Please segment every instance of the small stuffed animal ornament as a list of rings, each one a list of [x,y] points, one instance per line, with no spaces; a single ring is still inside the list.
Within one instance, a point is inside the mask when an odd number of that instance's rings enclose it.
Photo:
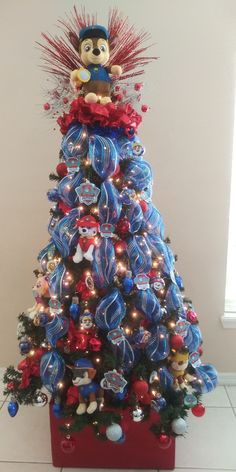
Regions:
[[[173,351],[170,356],[170,371],[173,375],[175,379],[175,382],[176,386],[184,387],[184,379],[186,376],[185,372],[188,366],[189,360],[189,354],[188,349],[184,348],[179,351]]]
[[[41,274],[39,274],[37,278],[37,280],[34,286],[33,287],[33,295],[35,299],[35,303],[32,307],[27,310],[27,313],[32,320],[41,310],[46,311],[44,306],[43,299],[46,298],[50,298],[48,281],[48,277]]]
[[[102,391],[98,383],[93,380],[96,374],[96,370],[90,360],[85,358],[81,358],[75,362],[75,366],[73,370],[74,377],[72,381],[74,386],[78,387],[79,398],[79,405],[76,411],[77,415],[81,415],[86,412],[90,414],[94,413],[98,407],[98,401],[97,395],[102,393]],[[103,400],[100,396],[99,400]]]
[[[89,261],[93,261],[93,253],[95,245],[95,237],[98,230],[99,224],[93,216],[87,215],[80,219],[77,224],[79,228],[80,237],[78,243],[75,254],[73,257],[73,262],[77,263],[81,262],[84,258]]]
[[[105,27],[98,25],[93,25],[81,29],[79,35],[79,39],[72,34],[70,36],[70,40],[79,53],[82,62],[86,68],[77,69],[71,72],[71,83],[74,89],[76,90],[81,87],[85,97],[85,102],[90,103],[94,103],[99,102],[104,105],[111,102],[111,79],[109,74],[116,76],[120,76],[122,73],[122,68],[118,65],[106,66],[109,60],[109,33]]]

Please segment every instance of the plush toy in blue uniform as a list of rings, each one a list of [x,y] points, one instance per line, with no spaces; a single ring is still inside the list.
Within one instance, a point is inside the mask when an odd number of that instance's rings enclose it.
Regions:
[[[82,89],[87,103],[93,103],[100,102],[102,105],[111,102],[111,79],[110,75],[119,76],[122,74],[122,68],[118,65],[106,66],[109,60],[109,33],[105,27],[98,25],[93,25],[80,29],[79,38],[72,34],[70,35],[70,39],[76,49],[79,52],[80,58],[85,67],[83,68],[77,69],[71,72],[71,84],[75,90]]]
[[[98,407],[98,396],[100,401],[102,400],[102,390],[99,384],[93,380],[96,374],[96,370],[90,360],[85,358],[82,358],[75,361],[75,364],[73,369],[73,377],[74,377],[72,381],[74,385],[78,387],[79,393],[79,405],[76,411],[78,415],[82,415],[86,412],[89,414],[93,414]]]

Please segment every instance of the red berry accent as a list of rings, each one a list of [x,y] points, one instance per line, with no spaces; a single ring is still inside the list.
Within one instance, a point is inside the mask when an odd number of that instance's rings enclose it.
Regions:
[[[141,107],[141,111],[145,113],[146,112],[148,111],[149,107],[146,105],[142,105]]]
[[[182,337],[182,336],[176,334],[176,335],[171,336],[170,343],[170,345],[172,349],[177,349],[175,350],[181,349],[184,345],[184,341]]]
[[[67,99],[69,98],[65,97],[64,96],[63,101],[66,105],[67,104],[69,100]]]
[[[65,163],[62,162],[57,165],[56,170],[57,174],[61,177],[63,177],[67,175],[68,171],[67,167]]]
[[[45,111],[48,111],[51,107],[49,103],[48,102],[44,104],[43,107]]]
[[[191,409],[191,410],[194,415],[194,416],[199,417],[203,416],[205,413],[205,407],[200,403],[196,405]]]
[[[135,83],[134,87],[135,91],[139,91],[142,87],[144,85],[141,83]]]

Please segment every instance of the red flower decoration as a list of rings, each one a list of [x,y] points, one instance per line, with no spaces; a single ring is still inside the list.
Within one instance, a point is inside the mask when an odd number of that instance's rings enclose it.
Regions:
[[[101,105],[100,103],[86,103],[83,97],[79,97],[71,102],[69,113],[64,113],[63,116],[59,117],[57,121],[59,125],[62,134],[66,134],[68,129],[71,124],[77,121],[83,124],[90,125],[98,125],[104,127],[124,128],[124,130],[128,135],[132,128],[135,132],[143,119],[134,109],[130,104],[121,105],[117,105],[113,103],[109,103],[105,105]]]

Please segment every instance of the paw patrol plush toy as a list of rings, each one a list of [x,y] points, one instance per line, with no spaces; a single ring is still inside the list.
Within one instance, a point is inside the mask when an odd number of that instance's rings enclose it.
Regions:
[[[78,415],[82,415],[87,411],[88,414],[92,414],[96,410],[98,406],[97,395],[101,394],[101,389],[98,383],[93,380],[96,374],[96,370],[90,360],[85,358],[81,358],[75,362],[75,366],[73,370],[74,377],[72,381],[74,386],[78,387],[79,395],[79,405],[76,411]]]
[[[89,215],[82,217],[77,223],[78,228],[79,227],[80,238],[79,239],[75,254],[73,257],[73,262],[77,263],[81,262],[84,258],[89,261],[93,261],[93,253],[95,245],[95,237],[97,233],[99,225],[95,218]]]
[[[185,372],[188,366],[189,358],[189,353],[187,349],[184,348],[179,351],[173,351],[170,356],[170,371],[173,375],[175,379],[175,384],[176,388],[177,386],[184,387],[184,379],[186,375],[186,373]]]
[[[98,25],[91,25],[80,30],[78,42],[73,34],[70,37],[72,43],[79,53],[82,62],[86,68],[82,68],[72,71],[71,76],[71,83],[74,89],[76,90],[81,87],[85,97],[85,102],[90,103],[100,102],[102,105],[111,102],[111,79],[109,74],[116,76],[120,76],[122,73],[122,69],[120,65],[105,66],[109,60],[109,34],[105,27]]]

